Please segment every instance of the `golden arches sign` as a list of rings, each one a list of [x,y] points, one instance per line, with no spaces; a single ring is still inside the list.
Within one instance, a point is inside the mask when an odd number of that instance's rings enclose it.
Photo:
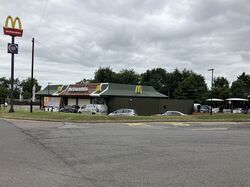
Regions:
[[[142,86],[140,85],[136,85],[135,89],[135,93],[140,94],[142,94]]]
[[[96,87],[96,92],[101,92],[102,90],[101,85],[99,83]]]
[[[62,86],[58,86],[57,88],[57,92],[61,92],[62,90]]]
[[[5,23],[5,26],[3,28],[5,36],[6,35],[14,36],[18,36],[21,37],[23,33],[21,20],[20,19],[19,17],[15,17],[14,20],[11,16],[7,16]],[[16,29],[17,24],[18,26]],[[10,22],[10,27],[9,25]]]

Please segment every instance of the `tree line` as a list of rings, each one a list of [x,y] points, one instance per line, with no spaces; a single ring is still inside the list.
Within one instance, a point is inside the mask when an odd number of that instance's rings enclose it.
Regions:
[[[225,99],[230,97],[234,97],[247,98],[250,93],[250,75],[244,72],[238,76],[236,80],[232,82],[231,87],[228,80],[224,77],[215,77],[213,81],[213,89],[208,89],[204,76],[196,73],[191,70],[186,69],[182,70],[175,69],[173,72],[169,72],[162,68],[154,68],[140,74],[136,73],[133,69],[124,69],[118,72],[114,72],[110,67],[100,67],[95,71],[93,79],[84,79],[76,83],[82,83],[89,82],[100,83],[107,82],[111,83],[132,84],[138,84],[152,86],[159,92],[168,96],[172,99],[191,99],[195,101],[193,102],[205,103],[206,99],[211,97],[216,98]],[[31,78],[26,79],[21,81],[18,79],[14,79],[14,98],[18,99],[21,93],[24,99],[31,99]],[[5,77],[0,77],[0,102],[2,103],[5,99],[9,97],[10,91],[10,79],[6,79]],[[41,87],[35,78],[34,83],[36,86],[36,91],[40,91]]]
[[[108,82],[112,83],[133,84],[138,84],[152,86],[159,92],[168,96],[172,99],[191,99],[195,101],[193,102],[205,103],[206,99],[211,97],[215,98],[226,99],[230,97],[234,97],[247,98],[250,93],[250,76],[244,72],[230,85],[228,80],[224,77],[215,77],[213,81],[213,88],[208,89],[204,76],[196,73],[191,70],[186,69],[182,70],[175,69],[173,72],[169,72],[162,68],[155,68],[148,70],[141,74],[136,73],[133,69],[124,69],[118,72],[114,72],[110,67],[100,67],[94,74],[94,79],[88,80],[84,79],[77,83],[82,83],[87,81],[92,82]]]
[[[27,78],[27,79],[21,81],[17,78],[18,79],[14,79],[14,91],[13,93],[14,99],[19,99],[21,93],[23,99],[30,99],[31,97],[31,78]],[[4,77],[1,77],[0,80],[0,103],[4,103],[6,100],[6,99],[10,97],[11,84],[11,80]],[[41,87],[36,79],[34,79],[34,84],[36,87],[36,91],[42,90],[41,89]]]

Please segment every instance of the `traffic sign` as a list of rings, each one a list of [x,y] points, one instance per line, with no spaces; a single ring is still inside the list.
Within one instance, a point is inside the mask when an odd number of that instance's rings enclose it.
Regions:
[[[16,44],[8,43],[8,53],[14,54],[18,54],[18,44]]]

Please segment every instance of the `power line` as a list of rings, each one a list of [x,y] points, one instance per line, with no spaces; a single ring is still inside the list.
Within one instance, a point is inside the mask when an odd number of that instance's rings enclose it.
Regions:
[[[37,34],[36,35],[38,36],[42,21],[42,20],[45,15],[48,3],[49,0],[45,0],[45,2],[42,12],[39,23],[37,31]]]

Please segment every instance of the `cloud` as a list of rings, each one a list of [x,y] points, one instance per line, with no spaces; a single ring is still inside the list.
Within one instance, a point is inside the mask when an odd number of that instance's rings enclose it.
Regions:
[[[169,71],[176,68],[181,69],[187,68],[205,76],[206,80],[210,85],[211,72],[206,71],[210,68],[215,68],[215,76],[225,76],[232,82],[244,71],[249,74],[250,45],[249,41],[250,29],[250,4],[245,0],[213,0],[209,1],[197,0],[171,0],[167,1],[141,0],[114,1],[92,0],[88,1],[72,0],[65,1],[59,0],[38,1],[26,0],[21,1],[9,0],[0,0],[0,20],[4,21],[7,15],[20,16],[22,20],[24,29],[24,37],[15,39],[19,46],[19,53],[16,57],[16,77],[23,79],[30,76],[31,46],[31,38],[35,36],[35,76],[44,87],[48,82],[70,84],[85,78],[93,78],[95,70],[99,67],[109,66],[116,71],[126,68],[133,69],[140,74],[149,68],[162,67]],[[10,55],[6,53],[6,46],[11,37],[1,35],[0,40],[0,76],[10,77],[9,69]]]

